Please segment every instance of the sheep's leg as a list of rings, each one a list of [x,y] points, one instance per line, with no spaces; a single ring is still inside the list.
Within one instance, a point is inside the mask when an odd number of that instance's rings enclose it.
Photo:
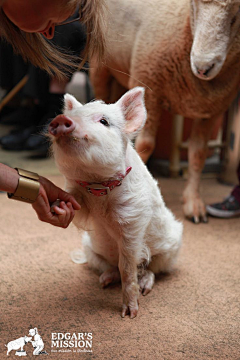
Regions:
[[[110,93],[111,93],[109,101],[110,103],[114,103],[121,98],[121,96],[128,90],[120,84],[115,78],[112,78],[111,84],[110,87]]]
[[[147,118],[145,126],[137,137],[135,143],[135,148],[138,153],[144,162],[146,163],[153,152],[155,147],[156,142],[156,138],[159,122],[160,124],[161,110],[160,101],[156,96],[156,92],[146,88],[145,97],[145,102],[147,113]]]
[[[90,77],[91,83],[93,87],[95,97],[102,100],[107,103],[112,103],[116,101],[126,92],[126,88],[119,84],[117,80],[113,77],[108,68],[103,66],[99,68],[95,67],[94,68],[94,63],[93,66],[90,70]]]
[[[207,222],[206,209],[203,201],[201,198],[199,190],[200,184],[201,173],[204,166],[205,161],[207,154],[207,144],[211,134],[216,118],[209,119],[199,119],[194,121],[193,124],[189,142],[188,156],[189,166],[188,176],[188,180],[187,184],[183,193],[183,211],[186,217],[192,219],[194,223],[199,223],[199,221]]]
[[[93,87],[94,92],[94,96],[98,99],[100,99],[106,102],[109,102],[110,100],[111,93],[110,89],[110,85],[113,78],[109,71],[107,67],[104,66],[100,67],[95,66],[94,61],[92,61],[91,64],[89,73],[90,75],[90,80]]]

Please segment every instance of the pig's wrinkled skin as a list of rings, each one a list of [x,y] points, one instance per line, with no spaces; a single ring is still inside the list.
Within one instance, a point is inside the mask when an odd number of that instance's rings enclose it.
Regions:
[[[20,338],[19,338],[15,340],[9,342],[6,346],[8,350],[7,349],[7,354],[8,356],[11,350],[16,350],[21,349],[21,351],[23,351],[23,347],[33,338],[25,336]]]
[[[86,230],[83,239],[84,248],[89,265],[100,272],[100,282],[103,287],[113,282],[121,279],[123,295],[122,317],[129,314],[132,319],[137,315],[139,290],[145,295],[153,288],[155,274],[171,270],[176,260],[181,243],[182,233],[182,224],[175,219],[171,211],[166,207],[157,184],[133,147],[130,140],[143,128],[146,118],[146,112],[144,104],[144,88],[138,87],[128,91],[117,103],[108,105],[100,101],[92,102],[83,106],[71,95],[65,94],[65,107],[64,114],[55,118],[49,126],[49,131],[52,142],[52,149],[59,170],[66,178],[66,190],[75,196],[82,208],[75,215],[74,223],[77,227]],[[119,179],[120,174],[125,175],[128,167],[133,168],[122,181],[122,185],[115,188],[107,195],[98,197],[88,193],[86,189],[80,186],[76,181],[84,181],[90,183],[100,183],[105,181]]]

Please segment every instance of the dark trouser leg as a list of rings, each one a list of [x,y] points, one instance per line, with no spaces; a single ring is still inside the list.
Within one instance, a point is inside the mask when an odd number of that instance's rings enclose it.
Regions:
[[[239,183],[233,190],[231,194],[234,196],[236,200],[240,203],[240,161],[238,167],[237,172]]]

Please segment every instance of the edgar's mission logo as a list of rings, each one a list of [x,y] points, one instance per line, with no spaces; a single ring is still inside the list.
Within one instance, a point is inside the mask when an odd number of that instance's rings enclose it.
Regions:
[[[74,352],[72,353],[81,352],[91,352],[92,354],[92,340],[93,336],[92,333],[52,333],[51,346],[51,352]]]
[[[27,343],[31,343],[34,349],[33,351],[33,355],[39,355],[43,354],[48,355],[46,351],[43,351],[44,345],[44,343],[39,333],[37,328],[33,328],[35,329],[30,329],[27,337],[26,335],[15,340],[11,341],[6,345],[7,349],[7,356],[13,350],[17,350],[15,354],[15,355],[20,356],[26,356],[27,354],[25,350],[24,351],[24,347]]]

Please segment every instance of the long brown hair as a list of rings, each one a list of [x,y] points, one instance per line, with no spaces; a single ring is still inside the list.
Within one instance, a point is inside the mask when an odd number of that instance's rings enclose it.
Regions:
[[[74,11],[79,4],[81,21],[85,24],[87,32],[87,43],[84,52],[83,58],[78,57],[68,54],[47,41],[41,34],[35,33],[27,33],[21,30],[9,20],[1,8],[0,9],[0,36],[2,37],[13,46],[14,51],[22,56],[25,61],[29,61],[34,65],[46,71],[51,75],[55,75],[61,77],[70,71],[82,67],[88,57],[91,58],[93,54],[98,63],[103,60],[105,52],[106,16],[106,9],[105,0],[67,0],[69,1],[64,0],[63,4]]]

